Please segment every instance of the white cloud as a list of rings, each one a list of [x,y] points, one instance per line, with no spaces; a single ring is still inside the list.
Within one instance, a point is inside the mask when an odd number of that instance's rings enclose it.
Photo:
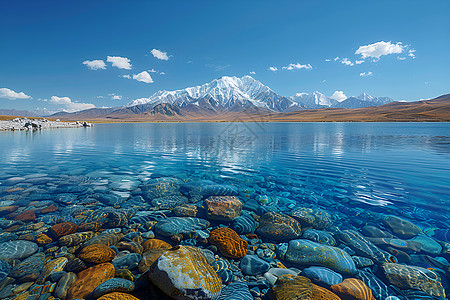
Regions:
[[[151,52],[154,57],[160,60],[167,60],[169,59],[169,55],[168,57],[167,52],[163,52],[157,49],[152,49]]]
[[[338,61],[339,59],[338,55],[337,57],[334,58],[334,61]]]
[[[328,81],[324,79],[324,80],[321,81],[321,83],[326,83]]]
[[[21,99],[31,99],[32,97],[22,92],[16,92],[10,89],[6,88],[0,88],[0,98],[4,98],[12,100]]]
[[[346,99],[347,99],[347,97],[344,93],[343,91],[335,91],[331,97],[330,98],[334,99],[340,102]]]
[[[332,60],[330,59],[325,59],[326,62],[330,62]]]
[[[131,76],[127,74],[128,75],[121,75],[118,77],[122,77],[127,79],[131,79]]]
[[[52,96],[49,102],[63,107],[63,110],[67,112],[74,112],[87,109],[94,108],[95,108],[95,105],[87,103],[83,103],[73,102],[72,101],[69,97],[64,97]]]
[[[159,72],[154,69],[150,69],[149,71],[148,69],[148,72],[152,73],[156,73]]]
[[[250,71],[249,74],[253,75],[257,74],[253,71]]]
[[[121,97],[123,96],[119,95],[113,93],[108,95],[112,97],[110,98],[113,100],[120,100],[123,98]]]
[[[397,60],[402,60],[400,61],[406,60],[406,57],[397,57]]]
[[[165,75],[167,73],[163,72],[158,73],[161,75]]]
[[[111,62],[113,64],[111,65],[120,69],[131,69],[130,59],[126,58],[127,57],[111,56],[107,56],[107,62]]]
[[[133,74],[133,79],[134,79],[141,82],[148,83],[152,83],[154,82],[152,78],[148,72],[146,71],[144,71],[140,73],[136,75],[137,74]]]
[[[278,68],[273,66],[272,66],[267,69],[274,72],[279,70],[278,69]]]
[[[355,63],[358,64],[358,65],[363,63],[365,61],[363,60],[356,60]]]
[[[373,75],[373,74],[370,70],[369,72],[366,72],[360,73],[361,78],[362,77],[368,77]]]
[[[411,49],[408,51],[408,56],[412,57],[414,60],[415,56],[414,52],[416,52],[416,50],[412,49]]]
[[[356,50],[355,54],[360,54],[362,57],[362,59],[370,58],[379,59],[382,55],[397,54],[401,53],[408,47],[399,42],[395,44],[388,42],[381,41],[372,44],[361,46]]]
[[[87,60],[82,63],[87,66],[89,69],[94,70],[102,69],[106,69],[106,65],[104,61],[102,60],[93,60],[91,61]]]
[[[305,69],[309,70],[313,68],[312,67],[310,64],[304,65],[303,65],[299,63],[291,63],[287,66],[282,67],[283,70],[290,70],[301,69]]]
[[[346,65],[349,66],[354,66],[354,63],[352,62],[347,58],[343,58],[341,61],[341,63]]]

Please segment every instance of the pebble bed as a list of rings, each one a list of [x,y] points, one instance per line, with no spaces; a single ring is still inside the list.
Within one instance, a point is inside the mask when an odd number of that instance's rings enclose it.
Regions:
[[[228,299],[341,299],[382,300],[445,299],[449,293],[450,227],[449,216],[444,214],[428,216],[423,211],[419,220],[403,209],[378,211],[347,203],[291,200],[290,195],[295,193],[295,186],[275,178],[256,177],[236,182],[231,179],[213,180],[204,174],[154,174],[144,179],[125,174],[109,177],[32,174],[27,176],[0,178],[0,299],[7,299]]]

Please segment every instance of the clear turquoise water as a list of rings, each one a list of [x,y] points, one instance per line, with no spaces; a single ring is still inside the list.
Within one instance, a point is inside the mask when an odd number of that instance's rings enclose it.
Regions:
[[[396,211],[416,218],[443,217],[450,212],[450,123],[186,123],[163,123],[159,124],[99,124],[93,128],[45,130],[36,132],[0,132],[0,181],[16,176],[20,177],[41,174],[48,176],[72,175],[106,179],[112,181],[125,177],[130,179],[143,180],[156,174],[171,175],[183,178],[203,178],[247,187],[257,183],[270,193],[283,197],[288,207],[290,201],[303,202],[313,202],[323,206],[338,202],[345,205],[354,205],[387,213]]]

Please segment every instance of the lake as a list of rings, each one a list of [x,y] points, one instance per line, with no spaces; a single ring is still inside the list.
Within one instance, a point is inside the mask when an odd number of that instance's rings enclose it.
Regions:
[[[22,220],[26,223],[42,221],[47,227],[61,220],[75,222],[79,226],[99,220],[92,217],[96,210],[114,207],[118,210],[135,208],[134,217],[128,216],[128,224],[139,224],[142,228],[171,215],[174,203],[182,206],[189,202],[201,210],[203,201],[209,196],[236,195],[244,205],[244,210],[260,216],[268,212],[288,214],[299,208],[311,208],[325,211],[329,214],[335,228],[364,231],[365,226],[375,226],[403,240],[413,237],[396,232],[389,222],[381,224],[387,216],[396,216],[415,224],[433,246],[444,245],[440,251],[416,251],[416,254],[449,258],[444,243],[448,243],[450,223],[450,123],[140,123],[136,124],[98,124],[92,128],[45,130],[33,132],[0,132],[0,205],[1,228],[9,228],[11,220]],[[414,252],[379,242],[378,246],[393,255],[402,249],[409,255]],[[437,268],[434,264],[417,262],[410,258],[408,265]],[[58,210],[42,214],[42,209],[54,205]],[[104,221],[98,226],[108,230],[122,225],[106,226]],[[197,244],[184,236],[181,242]],[[33,217],[28,217],[25,210],[33,210]],[[152,201],[166,196],[177,196],[169,199]],[[17,210],[1,207],[18,206]],[[329,233],[336,234],[336,229],[329,229]]]

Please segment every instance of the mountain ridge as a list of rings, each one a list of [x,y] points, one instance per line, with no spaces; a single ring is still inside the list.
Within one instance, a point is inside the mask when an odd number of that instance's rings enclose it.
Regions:
[[[84,120],[92,122],[409,122],[413,121],[422,122],[450,122],[450,93],[433,99],[410,102],[392,102],[384,105],[350,109],[338,108],[305,109],[281,113],[253,106],[239,110],[234,108],[217,110],[213,106],[207,107],[194,104],[190,104],[180,109],[174,105],[166,103],[151,105],[142,109],[142,113],[130,112],[130,108],[122,108],[117,110],[99,109],[103,114],[92,118],[92,112],[67,113],[58,117],[62,120]]]

